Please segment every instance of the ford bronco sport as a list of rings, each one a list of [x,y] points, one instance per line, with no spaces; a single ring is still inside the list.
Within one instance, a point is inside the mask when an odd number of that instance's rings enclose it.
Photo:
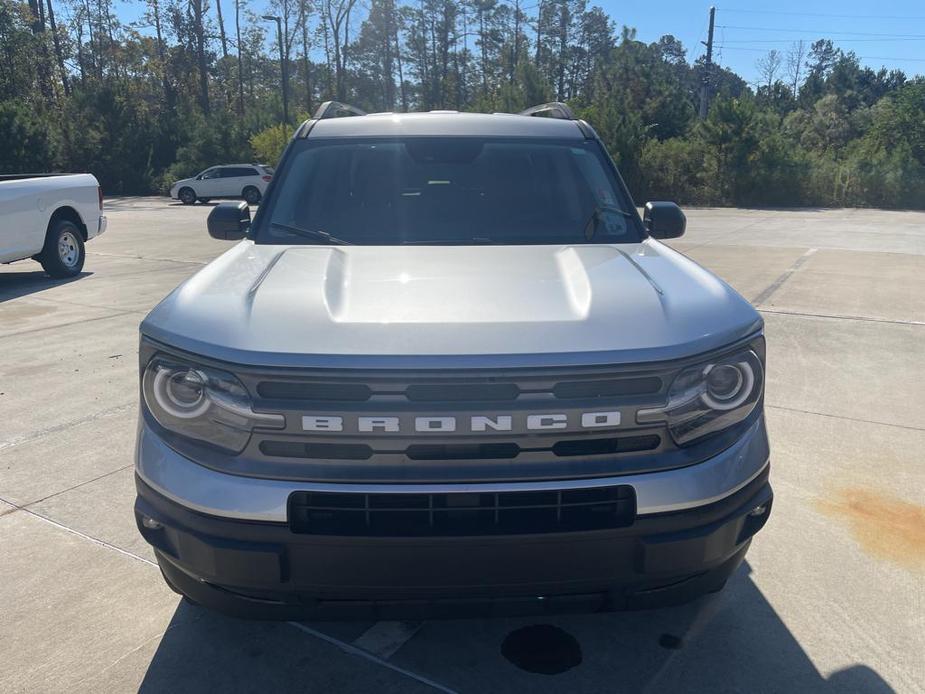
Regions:
[[[212,210],[207,226],[215,238],[244,239],[171,293],[140,326],[141,411],[136,451],[138,529],[152,546],[168,585],[198,604],[240,616],[275,618],[367,617],[634,608],[674,604],[722,588],[770,514],[769,449],[763,412],[765,346],[762,318],[734,289],[659,240],[682,235],[686,218],[673,203],[648,203],[642,220],[595,131],[561,104],[547,104],[518,114],[367,114],[331,101],[295,132],[253,222],[246,203],[225,203]]]

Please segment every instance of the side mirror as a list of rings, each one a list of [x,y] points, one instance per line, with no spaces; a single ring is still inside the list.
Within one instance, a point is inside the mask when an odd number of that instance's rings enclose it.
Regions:
[[[678,238],[684,234],[686,227],[686,218],[682,210],[674,202],[657,201],[646,203],[643,218],[644,225],[647,231],[653,238],[660,239]]]
[[[207,223],[208,231],[211,237],[221,240],[238,240],[245,237],[251,223],[251,217],[248,205],[244,202],[224,202],[213,208],[208,217]]]

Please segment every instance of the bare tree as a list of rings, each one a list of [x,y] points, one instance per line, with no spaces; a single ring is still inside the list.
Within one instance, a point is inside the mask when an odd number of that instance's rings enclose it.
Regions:
[[[801,84],[802,70],[806,54],[806,48],[804,40],[799,40],[792,44],[787,56],[787,72],[789,79],[791,89],[794,96],[798,95],[798,91]]]
[[[343,101],[345,97],[345,81],[348,58],[350,18],[356,0],[323,0],[322,7],[325,21],[331,33],[333,40],[333,51],[335,74],[335,97]]]
[[[783,61],[783,57],[779,50],[771,49],[767,55],[761,58],[755,63],[761,77],[762,83],[767,85],[769,92],[774,82],[774,79]]]

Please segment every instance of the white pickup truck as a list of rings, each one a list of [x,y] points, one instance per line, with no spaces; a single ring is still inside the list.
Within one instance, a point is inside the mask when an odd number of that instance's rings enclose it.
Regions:
[[[97,179],[91,174],[15,175],[0,175],[0,264],[30,258],[36,259],[50,276],[58,278],[73,277],[81,272],[85,258],[84,242],[105,232],[107,221],[103,213],[103,195]]]

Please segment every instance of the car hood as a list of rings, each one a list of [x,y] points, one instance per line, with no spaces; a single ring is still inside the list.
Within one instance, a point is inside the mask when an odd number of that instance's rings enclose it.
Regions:
[[[193,183],[197,180],[195,177],[188,178],[179,180],[172,184],[171,189],[174,189],[182,185]]]
[[[761,328],[761,318],[748,302],[721,280],[686,257],[654,240],[636,244],[602,245],[470,246],[278,246],[242,241],[173,291],[144,320],[141,331],[151,338],[188,351],[238,363],[286,366],[447,366],[495,366],[621,363],[669,359],[705,352],[750,335]]]

